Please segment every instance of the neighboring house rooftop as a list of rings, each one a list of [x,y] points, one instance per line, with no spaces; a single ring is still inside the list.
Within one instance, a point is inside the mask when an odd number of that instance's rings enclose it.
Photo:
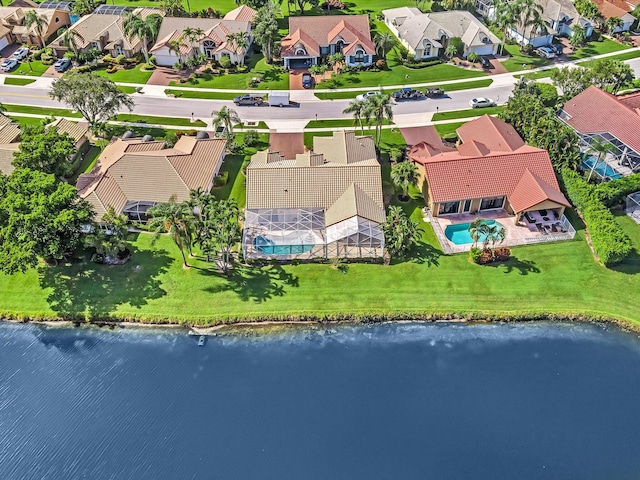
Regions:
[[[238,53],[233,45],[229,44],[226,39],[229,34],[251,31],[249,21],[243,20],[214,19],[202,18],[165,17],[159,30],[157,43],[150,50],[150,52],[154,52],[161,48],[168,46],[173,41],[180,41],[180,54],[187,54],[200,43],[208,39],[212,41],[216,44],[216,52],[223,49],[234,53]],[[196,42],[192,44],[183,38],[183,31],[187,28],[197,29],[200,28],[203,32],[203,37]]]
[[[0,114],[0,144],[6,144],[13,143],[18,141],[20,136],[20,130],[19,125],[13,122],[10,118]]]
[[[61,134],[66,133],[70,137],[77,143],[81,139],[87,136],[89,130],[87,122],[75,122],[67,120],[63,118],[59,118],[47,126],[50,127],[55,127],[60,135]]]
[[[217,138],[213,139],[195,139],[194,137],[182,136],[173,148],[165,148],[163,141],[145,141],[141,139],[117,139],[105,148],[92,172],[80,176],[76,185],[82,198],[92,204],[96,213],[96,220],[99,221],[110,205],[119,213],[129,201],[159,202],[167,202],[174,194],[177,202],[188,200],[190,190],[199,188],[208,189],[211,185],[212,178],[219,170],[226,146],[226,140]]]
[[[620,18],[624,17],[626,15],[630,16],[630,13],[633,9],[627,1],[623,0],[593,0],[598,7],[598,9],[603,18],[608,19],[615,17]]]
[[[640,154],[640,111],[635,107],[639,102],[638,97],[624,97],[620,99],[613,95],[603,91],[594,86],[591,86],[565,103],[562,110],[561,117],[565,122],[579,132],[584,134],[608,132]]]
[[[400,37],[404,40],[415,50],[423,47],[423,40],[429,40],[431,44],[439,48],[443,47],[440,41],[444,33],[448,38],[460,37],[464,44],[470,47],[488,44],[499,44],[500,40],[480,21],[468,11],[460,10],[425,13],[411,7],[403,7],[395,9],[383,10],[383,14],[392,21],[398,30]]]
[[[228,12],[223,18],[225,20],[246,21],[252,24],[257,14],[256,10],[246,5],[242,5]]]
[[[432,200],[439,203],[467,199],[507,196],[512,207],[517,211],[523,211],[547,200],[566,206],[571,206],[560,191],[547,151],[526,145],[509,124],[486,115],[466,124],[457,130],[460,137],[466,139],[454,152],[442,152],[426,149],[419,145],[414,146],[409,152],[409,157],[414,161],[423,165]]]
[[[14,35],[27,35],[38,36],[35,23],[28,27],[24,24],[24,17],[27,12],[34,10],[38,16],[44,16],[47,20],[47,25],[42,32],[46,34],[51,28],[52,24],[57,25],[56,18],[63,16],[68,19],[68,12],[59,9],[24,7],[12,7],[0,7],[0,17],[4,26],[9,27]],[[60,23],[59,27],[66,26],[66,24]]]
[[[12,163],[14,154],[19,149],[19,143],[11,143],[9,144],[0,144],[0,173],[5,175],[9,175],[13,172],[14,168]]]
[[[326,227],[357,215],[365,219],[378,223],[384,223],[385,219],[380,165],[376,158],[375,148],[372,138],[368,136],[360,137],[353,132],[335,131],[332,137],[314,137],[314,150],[297,155],[294,160],[286,160],[276,152],[261,151],[254,155],[247,169],[247,201],[246,208],[251,210],[281,208],[288,209],[321,208],[325,210]]]
[[[335,44],[341,39],[344,43],[343,54],[348,55],[354,54],[359,46],[366,54],[375,55],[375,46],[371,39],[368,15],[336,15],[334,16],[305,16],[289,18],[289,35],[283,38],[281,42],[282,48],[281,56],[294,56],[298,47],[303,46],[309,56],[319,56],[320,48]]]

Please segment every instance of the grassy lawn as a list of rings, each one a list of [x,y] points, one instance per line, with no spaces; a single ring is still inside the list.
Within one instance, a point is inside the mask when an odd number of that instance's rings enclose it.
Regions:
[[[171,95],[180,98],[196,98],[205,99],[228,100],[234,100],[232,99],[240,94],[236,93],[213,92],[199,91],[195,91],[175,89],[167,89],[164,91],[166,95]]]
[[[203,74],[198,78],[189,79],[187,82],[183,83],[172,81],[169,86],[178,86],[202,88],[241,89],[248,89],[252,78],[260,76],[265,80],[258,84],[257,88],[261,90],[277,89],[286,90],[289,88],[289,73],[282,68],[270,66],[266,64],[262,55],[253,55],[246,64],[251,68],[248,72],[244,73],[223,74],[217,75],[207,74]]]
[[[592,41],[585,46],[579,49],[574,53],[567,57],[571,60],[575,60],[583,58],[612,52],[631,48],[630,46],[602,37],[601,36],[598,40]]]
[[[249,130],[253,129],[256,130],[268,129],[269,128],[265,122],[261,121],[256,124],[258,125],[246,125],[243,123],[237,124],[234,128]]]
[[[635,50],[633,51],[627,52],[607,57],[605,58],[609,59],[622,61],[629,60],[640,57],[640,50]],[[595,60],[587,60],[589,61],[578,62],[577,64],[581,66],[586,67],[591,66]]]
[[[188,127],[205,127],[207,124],[199,119],[192,123],[189,118],[164,117],[139,115],[133,114],[118,114],[112,120],[133,123],[143,123],[159,125],[181,126]]]
[[[101,151],[99,147],[95,146],[91,146],[86,152],[82,161],[76,170],[73,176],[69,179],[69,183],[75,184],[79,175],[85,173],[89,173],[96,163],[98,158]]]
[[[33,77],[38,77],[42,75],[51,65],[44,65],[40,60],[34,60],[30,62],[22,61],[13,72],[9,72],[13,75],[21,75]]]
[[[30,106],[25,105],[5,104],[4,103],[7,113],[19,113],[36,114],[45,116],[50,115],[70,117],[78,118],[82,118],[82,115],[78,112],[73,112],[67,109]]]
[[[36,81],[36,80],[28,78],[6,78],[4,82],[5,85],[16,85],[21,86],[28,85]]]
[[[520,52],[519,45],[510,45],[505,45],[505,50],[510,54],[510,58],[502,62],[502,65],[510,72],[523,70],[545,66],[550,64],[550,61],[534,54],[530,56]]]
[[[107,78],[114,82],[129,83],[146,84],[153,72],[154,71],[141,71],[142,64],[140,64],[130,69],[120,69],[112,73],[107,73],[105,68],[98,69],[94,70],[94,73]]]
[[[449,135],[455,134],[457,129],[466,122],[462,121],[460,122],[451,123],[443,124],[438,124],[434,126],[439,135],[443,138]]]
[[[440,84],[441,88],[447,92],[453,91],[488,87],[493,83],[493,79],[482,79],[480,80],[476,80],[465,82],[445,84]],[[363,92],[358,91],[354,92],[336,91],[335,92],[317,93],[315,94],[319,99],[326,100],[347,99],[354,98]],[[397,89],[383,89],[384,92],[391,93]]]
[[[40,125],[41,123],[42,118],[34,117],[27,117],[12,115],[8,114],[9,118],[16,123],[17,123],[22,127],[28,125]]]
[[[498,106],[496,107],[480,108],[463,110],[443,112],[434,114],[432,118],[433,121],[446,120],[456,119],[461,118],[481,116],[487,114],[494,115],[504,110],[504,106]]]
[[[173,130],[151,127],[139,127],[128,125],[109,125],[109,138],[114,137],[112,136],[121,137],[127,131],[132,131],[135,137],[142,137],[146,135],[151,135],[155,139],[159,139],[163,138],[170,132]]]
[[[136,87],[118,85],[117,88],[124,93],[128,94],[132,94],[136,92]]]
[[[554,72],[558,71],[558,68],[553,68],[551,69],[543,70],[536,72],[529,73],[522,75],[515,75],[516,78],[519,78],[523,76],[527,79],[532,80],[543,78],[547,78],[552,76]]]

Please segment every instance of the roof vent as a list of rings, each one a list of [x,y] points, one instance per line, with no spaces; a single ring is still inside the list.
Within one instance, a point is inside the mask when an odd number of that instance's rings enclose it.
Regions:
[[[153,141],[153,137],[150,135],[144,135],[142,139],[143,142],[148,142]]]
[[[205,131],[199,131],[196,135],[196,139],[206,139],[210,138],[208,133]]]
[[[134,134],[133,131],[129,130],[128,130],[123,134],[122,139],[134,138]]]

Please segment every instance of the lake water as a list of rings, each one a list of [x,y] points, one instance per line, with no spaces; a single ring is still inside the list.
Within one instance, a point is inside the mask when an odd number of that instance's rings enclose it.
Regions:
[[[640,339],[612,328],[580,324],[459,325],[407,323],[317,330],[300,328],[268,337],[218,337],[209,339],[203,348],[184,333],[130,330],[66,329],[0,323],[0,479],[137,479],[473,479],[617,479],[640,479]]]

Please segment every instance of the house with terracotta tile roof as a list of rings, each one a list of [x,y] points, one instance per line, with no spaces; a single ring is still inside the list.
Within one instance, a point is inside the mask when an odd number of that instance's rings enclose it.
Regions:
[[[432,58],[443,54],[452,38],[461,38],[465,49],[462,54],[464,57],[473,52],[479,55],[491,55],[496,54],[500,41],[487,27],[468,11],[459,10],[424,13],[414,7],[401,7],[382,11],[385,23],[394,34],[416,59]]]
[[[225,55],[235,64],[239,63],[248,49],[240,50],[234,43],[226,41],[229,34],[245,33],[250,45],[253,39],[252,34],[252,23],[256,15],[256,11],[244,5],[230,12],[222,19],[173,17],[165,17],[161,25],[156,42],[150,50],[156,59],[156,64],[162,66],[172,66],[176,63],[184,63],[189,57],[193,57],[201,53],[205,55],[210,59],[218,61]],[[201,31],[199,38],[189,38],[184,35],[184,31],[189,28]]]
[[[434,217],[464,214],[475,214],[482,215],[488,212],[501,211],[512,217],[514,225],[533,223],[531,219],[545,218],[549,221],[563,219],[564,210],[571,205],[561,192],[547,151],[527,145],[511,125],[489,115],[485,115],[456,129],[461,142],[455,151],[442,151],[436,146],[423,143],[415,145],[408,152],[409,159],[420,167],[421,175],[421,186],[431,213]]]
[[[147,222],[146,210],[158,202],[168,202],[173,196],[177,202],[187,201],[191,190],[200,188],[209,191],[225,157],[226,140],[219,138],[199,138],[182,136],[172,148],[166,148],[164,141],[154,141],[151,137],[129,138],[116,138],[102,152],[95,167],[89,174],[80,175],[76,185],[80,196],[92,205],[96,214],[95,220],[99,223],[110,205],[116,212],[126,214],[132,221]]]
[[[296,154],[294,158],[287,158],[279,152],[263,151],[254,155],[246,171],[246,185],[247,197],[243,238],[244,258],[257,259],[271,258],[284,260],[322,258],[381,258],[384,251],[384,236],[381,225],[385,222],[381,171],[372,137],[355,135],[353,131],[337,131],[330,137],[314,137],[313,150]]]
[[[1,49],[12,43],[20,43],[41,46],[41,36],[37,33],[35,23],[28,27],[24,24],[25,14],[33,9],[38,17],[42,17],[45,21],[44,27],[42,33],[45,43],[58,32],[59,28],[68,27],[71,23],[69,11],[59,9],[22,7],[14,6],[7,6],[5,7],[0,7],[0,49]]]
[[[616,28],[613,32],[616,33],[630,30],[630,29],[636,18],[630,13],[635,9],[631,4],[624,0],[593,0],[598,7],[598,9],[602,17],[606,20],[613,18],[618,18],[622,20],[622,25]]]
[[[640,97],[636,94],[617,97],[593,86],[591,86],[565,103],[558,115],[563,122],[572,127],[580,139],[582,150],[586,152],[589,148],[594,138],[610,145],[610,149],[604,163],[598,166],[596,157],[587,157],[582,166],[584,168],[594,169],[594,173],[604,180],[615,178],[640,171]]]
[[[375,46],[371,38],[368,15],[335,15],[330,16],[311,16],[289,17],[289,34],[281,40],[281,54],[285,68],[307,68],[320,62],[322,58],[337,53],[343,53],[347,66],[367,66],[372,64],[375,53]]]

